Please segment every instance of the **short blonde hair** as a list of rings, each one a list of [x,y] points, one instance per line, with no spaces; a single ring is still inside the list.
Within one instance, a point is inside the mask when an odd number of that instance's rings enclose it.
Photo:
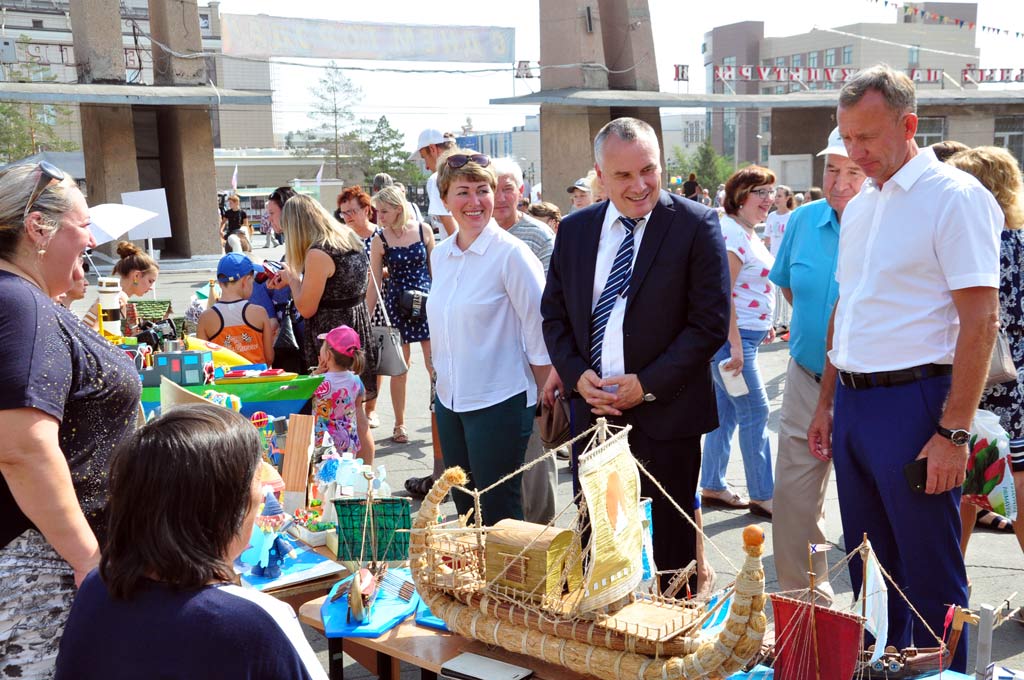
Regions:
[[[475,162],[469,161],[464,165],[456,169],[450,168],[447,163],[447,158],[453,155],[484,155],[471,149],[453,148],[439,158],[437,164],[438,186],[441,197],[445,198],[451,184],[459,179],[465,178],[475,181],[483,181],[488,183],[492,190],[496,190],[497,180],[497,175],[492,165],[482,166]]]
[[[373,206],[379,210],[381,203],[398,208],[400,213],[401,226],[404,226],[414,219],[414,214],[410,205],[406,199],[403,191],[393,185],[389,185],[384,187],[373,196],[372,201]]]
[[[325,245],[343,251],[361,252],[365,249],[362,239],[349,227],[340,223],[316,200],[306,195],[298,194],[286,201],[282,211],[281,224],[286,236],[286,261],[297,271],[303,271],[307,252],[313,245]]]
[[[1024,208],[1021,196],[1024,186],[1020,169],[1014,156],[1005,149],[992,146],[982,146],[957,152],[948,159],[947,163],[974,176],[994,196],[1004,215],[1005,226],[1010,229],[1020,229],[1024,224]]]
[[[0,171],[0,257],[7,258],[14,254],[25,233],[24,219],[28,202],[36,188],[40,177],[37,164],[18,164]],[[69,174],[65,173],[65,179],[58,183],[49,185],[41,191],[31,207],[33,211],[41,213],[50,238],[56,233],[65,214],[73,210],[72,189],[77,189],[77,185]]]

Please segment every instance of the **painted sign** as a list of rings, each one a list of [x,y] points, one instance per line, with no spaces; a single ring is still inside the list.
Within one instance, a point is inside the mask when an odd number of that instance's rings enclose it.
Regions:
[[[1024,68],[1005,68],[985,69],[971,68],[962,70],[962,81],[964,84],[973,83],[1019,83],[1024,82]]]
[[[729,66],[715,65],[713,78],[717,81],[757,81],[780,82],[825,82],[840,83],[848,80],[858,73],[859,69],[853,68],[836,68],[765,66],[744,65],[740,66]],[[943,69],[907,69],[906,74],[915,82],[941,82],[943,77]]]

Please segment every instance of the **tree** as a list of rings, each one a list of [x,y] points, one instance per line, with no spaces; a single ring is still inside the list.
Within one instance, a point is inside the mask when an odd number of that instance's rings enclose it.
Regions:
[[[69,151],[77,148],[76,144],[61,138],[56,131],[58,126],[70,122],[72,114],[68,107],[30,103],[0,102],[0,163],[11,162],[44,151]],[[52,74],[47,66],[35,63],[20,63],[7,68],[7,79],[12,82],[54,82],[58,77]],[[23,36],[18,39],[19,43],[26,43],[29,39]]]
[[[693,172],[694,161],[679,145],[673,146],[671,154],[666,157],[667,173],[670,178],[674,176],[681,176],[685,178],[689,172]]]
[[[342,72],[335,62],[331,61],[327,66],[324,74],[310,90],[314,99],[313,110],[309,116],[320,124],[320,129],[324,132],[328,142],[331,161],[334,166],[334,176],[338,178],[341,164],[342,150],[346,127],[354,118],[351,108],[353,104],[361,98],[362,92]]]
[[[714,193],[719,184],[723,184],[733,172],[733,164],[731,159],[717,154],[711,143],[710,135],[708,135],[695,153],[692,159],[693,169],[701,186],[708,189],[710,193]]]
[[[402,133],[391,126],[386,116],[381,116],[367,136],[364,144],[367,160],[367,177],[371,177],[379,173],[386,173],[407,185],[423,181],[422,173],[417,165],[409,160],[409,152],[404,148],[404,137]]]

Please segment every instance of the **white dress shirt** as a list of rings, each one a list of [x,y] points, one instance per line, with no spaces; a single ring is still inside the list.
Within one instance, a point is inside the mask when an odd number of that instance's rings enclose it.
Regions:
[[[937,160],[928,150],[919,152],[879,189],[870,178],[847,206],[842,217],[836,278],[841,292],[835,318],[833,345],[828,357],[838,369],[856,372],[890,371],[929,363],[952,364],[959,330],[959,317],[950,291],[972,287],[999,287],[1000,233],[1004,218],[993,196],[972,176]]]
[[[619,220],[621,214],[612,202],[608,201],[605,218],[602,227],[596,260],[593,286],[592,311],[596,307],[604,288],[616,256],[626,232],[624,225]],[[621,294],[616,299],[607,322],[601,350],[601,377],[605,378],[625,375],[623,339],[623,325],[627,302],[627,298]],[[651,214],[649,211],[639,222],[633,233],[633,261],[631,267],[635,264],[645,229]]]
[[[537,389],[530,365],[550,365],[541,329],[540,301],[545,282],[541,264],[525,243],[505,231],[492,219],[466,251],[460,249],[455,238],[449,238],[434,248],[431,257],[433,283],[427,306],[433,363],[437,376],[437,397],[445,407],[456,412],[466,412],[494,405],[525,391],[528,406],[536,405]]]

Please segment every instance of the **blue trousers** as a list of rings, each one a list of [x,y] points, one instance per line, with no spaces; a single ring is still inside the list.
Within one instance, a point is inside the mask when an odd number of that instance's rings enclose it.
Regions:
[[[461,466],[470,478],[465,487],[472,489],[483,489],[522,466],[533,426],[535,407],[526,407],[526,393],[523,392],[497,404],[473,411],[455,412],[446,408],[439,399],[435,399],[435,411],[445,467]],[[517,476],[481,496],[481,509],[484,523],[490,526],[505,518],[523,520],[523,512],[521,491],[522,477]],[[472,498],[461,491],[453,491],[452,496],[459,514],[463,515],[473,507]]]
[[[742,455],[749,497],[753,500],[762,501],[772,500],[774,491],[773,470],[768,430],[769,404],[757,362],[757,351],[768,332],[740,329],[744,361],[742,373],[749,390],[748,394],[738,397],[730,396],[723,383],[718,363],[730,357],[730,343],[726,342],[713,358],[712,371],[720,427],[706,435],[701,470],[700,485],[702,489],[720,491],[726,488],[726,471],[730,455],[732,437],[738,426],[740,450]]]
[[[960,550],[960,488],[934,496],[910,490],[902,468],[914,460],[935,432],[951,382],[950,376],[941,376],[896,387],[855,390],[838,385],[834,407],[833,454],[845,543],[848,553],[856,550],[866,533],[882,565],[936,634],[942,636],[944,618],[949,604],[967,605],[967,586],[965,566]],[[888,644],[901,648],[914,644],[921,648],[938,645],[890,583],[888,599],[889,615]],[[950,669],[964,673],[967,662],[967,635],[962,636]],[[859,593],[862,582],[862,565],[859,556],[849,562],[853,592]]]

